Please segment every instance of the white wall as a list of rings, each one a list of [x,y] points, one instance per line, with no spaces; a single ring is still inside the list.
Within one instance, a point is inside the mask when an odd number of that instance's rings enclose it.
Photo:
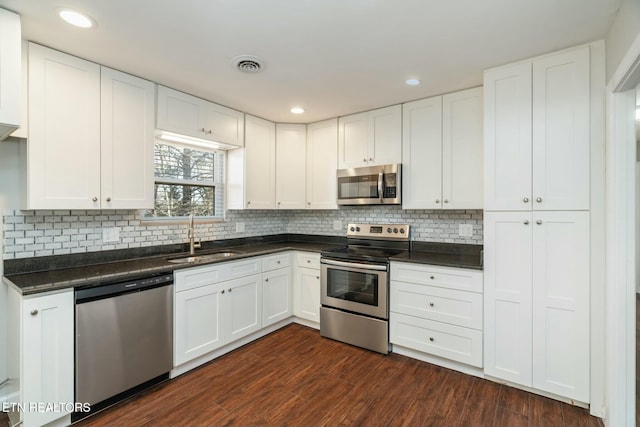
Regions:
[[[636,0],[624,0],[619,10],[613,25],[610,30],[606,40],[606,55],[607,81],[609,81],[636,37],[640,35],[640,1]]]

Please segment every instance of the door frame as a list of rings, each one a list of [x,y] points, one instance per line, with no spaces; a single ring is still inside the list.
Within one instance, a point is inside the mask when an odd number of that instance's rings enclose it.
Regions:
[[[606,200],[605,204],[606,212],[606,333],[605,346],[606,350],[605,377],[606,403],[605,426],[635,426],[635,311],[636,241],[635,210],[635,173],[636,151],[634,121],[635,113],[635,88],[640,82],[640,33],[635,39],[607,85]]]

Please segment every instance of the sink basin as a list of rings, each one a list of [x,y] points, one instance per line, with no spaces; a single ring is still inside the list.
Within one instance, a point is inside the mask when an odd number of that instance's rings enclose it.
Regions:
[[[196,255],[183,257],[168,259],[168,262],[173,263],[179,264],[186,263],[200,263],[212,261],[240,254],[242,252],[232,251],[220,251],[222,252],[209,253],[211,254]]]

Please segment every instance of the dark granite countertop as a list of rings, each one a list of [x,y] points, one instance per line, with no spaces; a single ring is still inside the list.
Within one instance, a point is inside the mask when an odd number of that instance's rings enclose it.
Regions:
[[[224,250],[231,250],[237,253],[231,256],[200,263],[186,263],[180,264],[170,263],[169,259],[188,256],[185,245],[170,245],[144,248],[98,252],[82,254],[64,255],[5,261],[5,275],[3,279],[6,283],[19,289],[23,295],[27,295],[69,288],[92,286],[98,286],[103,284],[136,279],[147,276],[163,274],[174,270],[271,254],[291,250],[318,252],[342,246],[347,242],[344,238],[327,236],[284,234],[280,235],[209,242],[203,242],[203,248],[197,251],[197,255],[203,255]],[[433,244],[414,242],[409,253],[393,257],[391,261],[398,261],[447,266],[482,269],[481,245],[473,245]]]
[[[451,267],[465,268],[483,270],[483,245],[468,245],[441,243],[419,242],[413,242],[410,251],[390,258],[391,261],[397,261]]]

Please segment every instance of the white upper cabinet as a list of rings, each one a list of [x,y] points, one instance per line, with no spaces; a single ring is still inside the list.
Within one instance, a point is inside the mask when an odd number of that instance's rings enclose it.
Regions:
[[[440,209],[442,205],[442,96],[437,96],[430,98],[403,104],[403,145],[402,149],[403,177],[403,201],[402,208],[407,209]]]
[[[483,130],[482,86],[481,87],[403,104],[403,135],[402,142],[403,182],[403,209],[482,209]]]
[[[31,43],[29,43],[29,139],[27,145],[27,209],[89,209],[100,208],[100,65]]]
[[[53,50],[34,44],[29,44],[29,137],[27,145],[27,170],[26,209],[140,209],[153,207],[153,139],[154,85],[150,82]]]
[[[338,133],[338,122],[336,118],[307,125],[306,164],[306,197],[307,207],[311,209],[337,209],[336,198],[337,184],[336,180]]]
[[[475,88],[444,95],[443,99],[442,190],[443,208],[452,209],[483,209],[483,87]]]
[[[484,80],[485,92],[485,210],[589,210],[590,172],[590,128],[589,124],[590,86],[589,78],[590,52],[588,46],[544,56],[533,60],[486,71]]]
[[[101,67],[101,207],[109,209],[154,208],[154,136],[155,88],[153,83],[106,67]]]
[[[279,209],[305,209],[306,177],[306,145],[307,129],[305,124],[282,124],[278,123],[276,126],[276,144],[275,148],[276,152],[275,158],[276,166],[276,207]]]
[[[402,154],[402,134],[401,104],[339,118],[338,168],[348,168],[381,165],[401,162]]]
[[[22,75],[21,61],[22,57],[21,50],[21,28],[20,17],[16,14],[0,8],[0,141],[6,138],[21,125],[22,109],[21,85]]]
[[[236,146],[242,147],[244,136],[244,114],[238,111],[162,86],[158,86],[157,125],[158,129]]]
[[[245,209],[275,209],[275,181],[276,173],[275,148],[276,144],[275,135],[275,123],[247,115],[246,120],[246,133],[244,153],[245,159],[244,163],[245,183]],[[229,153],[236,154],[234,150]]]

